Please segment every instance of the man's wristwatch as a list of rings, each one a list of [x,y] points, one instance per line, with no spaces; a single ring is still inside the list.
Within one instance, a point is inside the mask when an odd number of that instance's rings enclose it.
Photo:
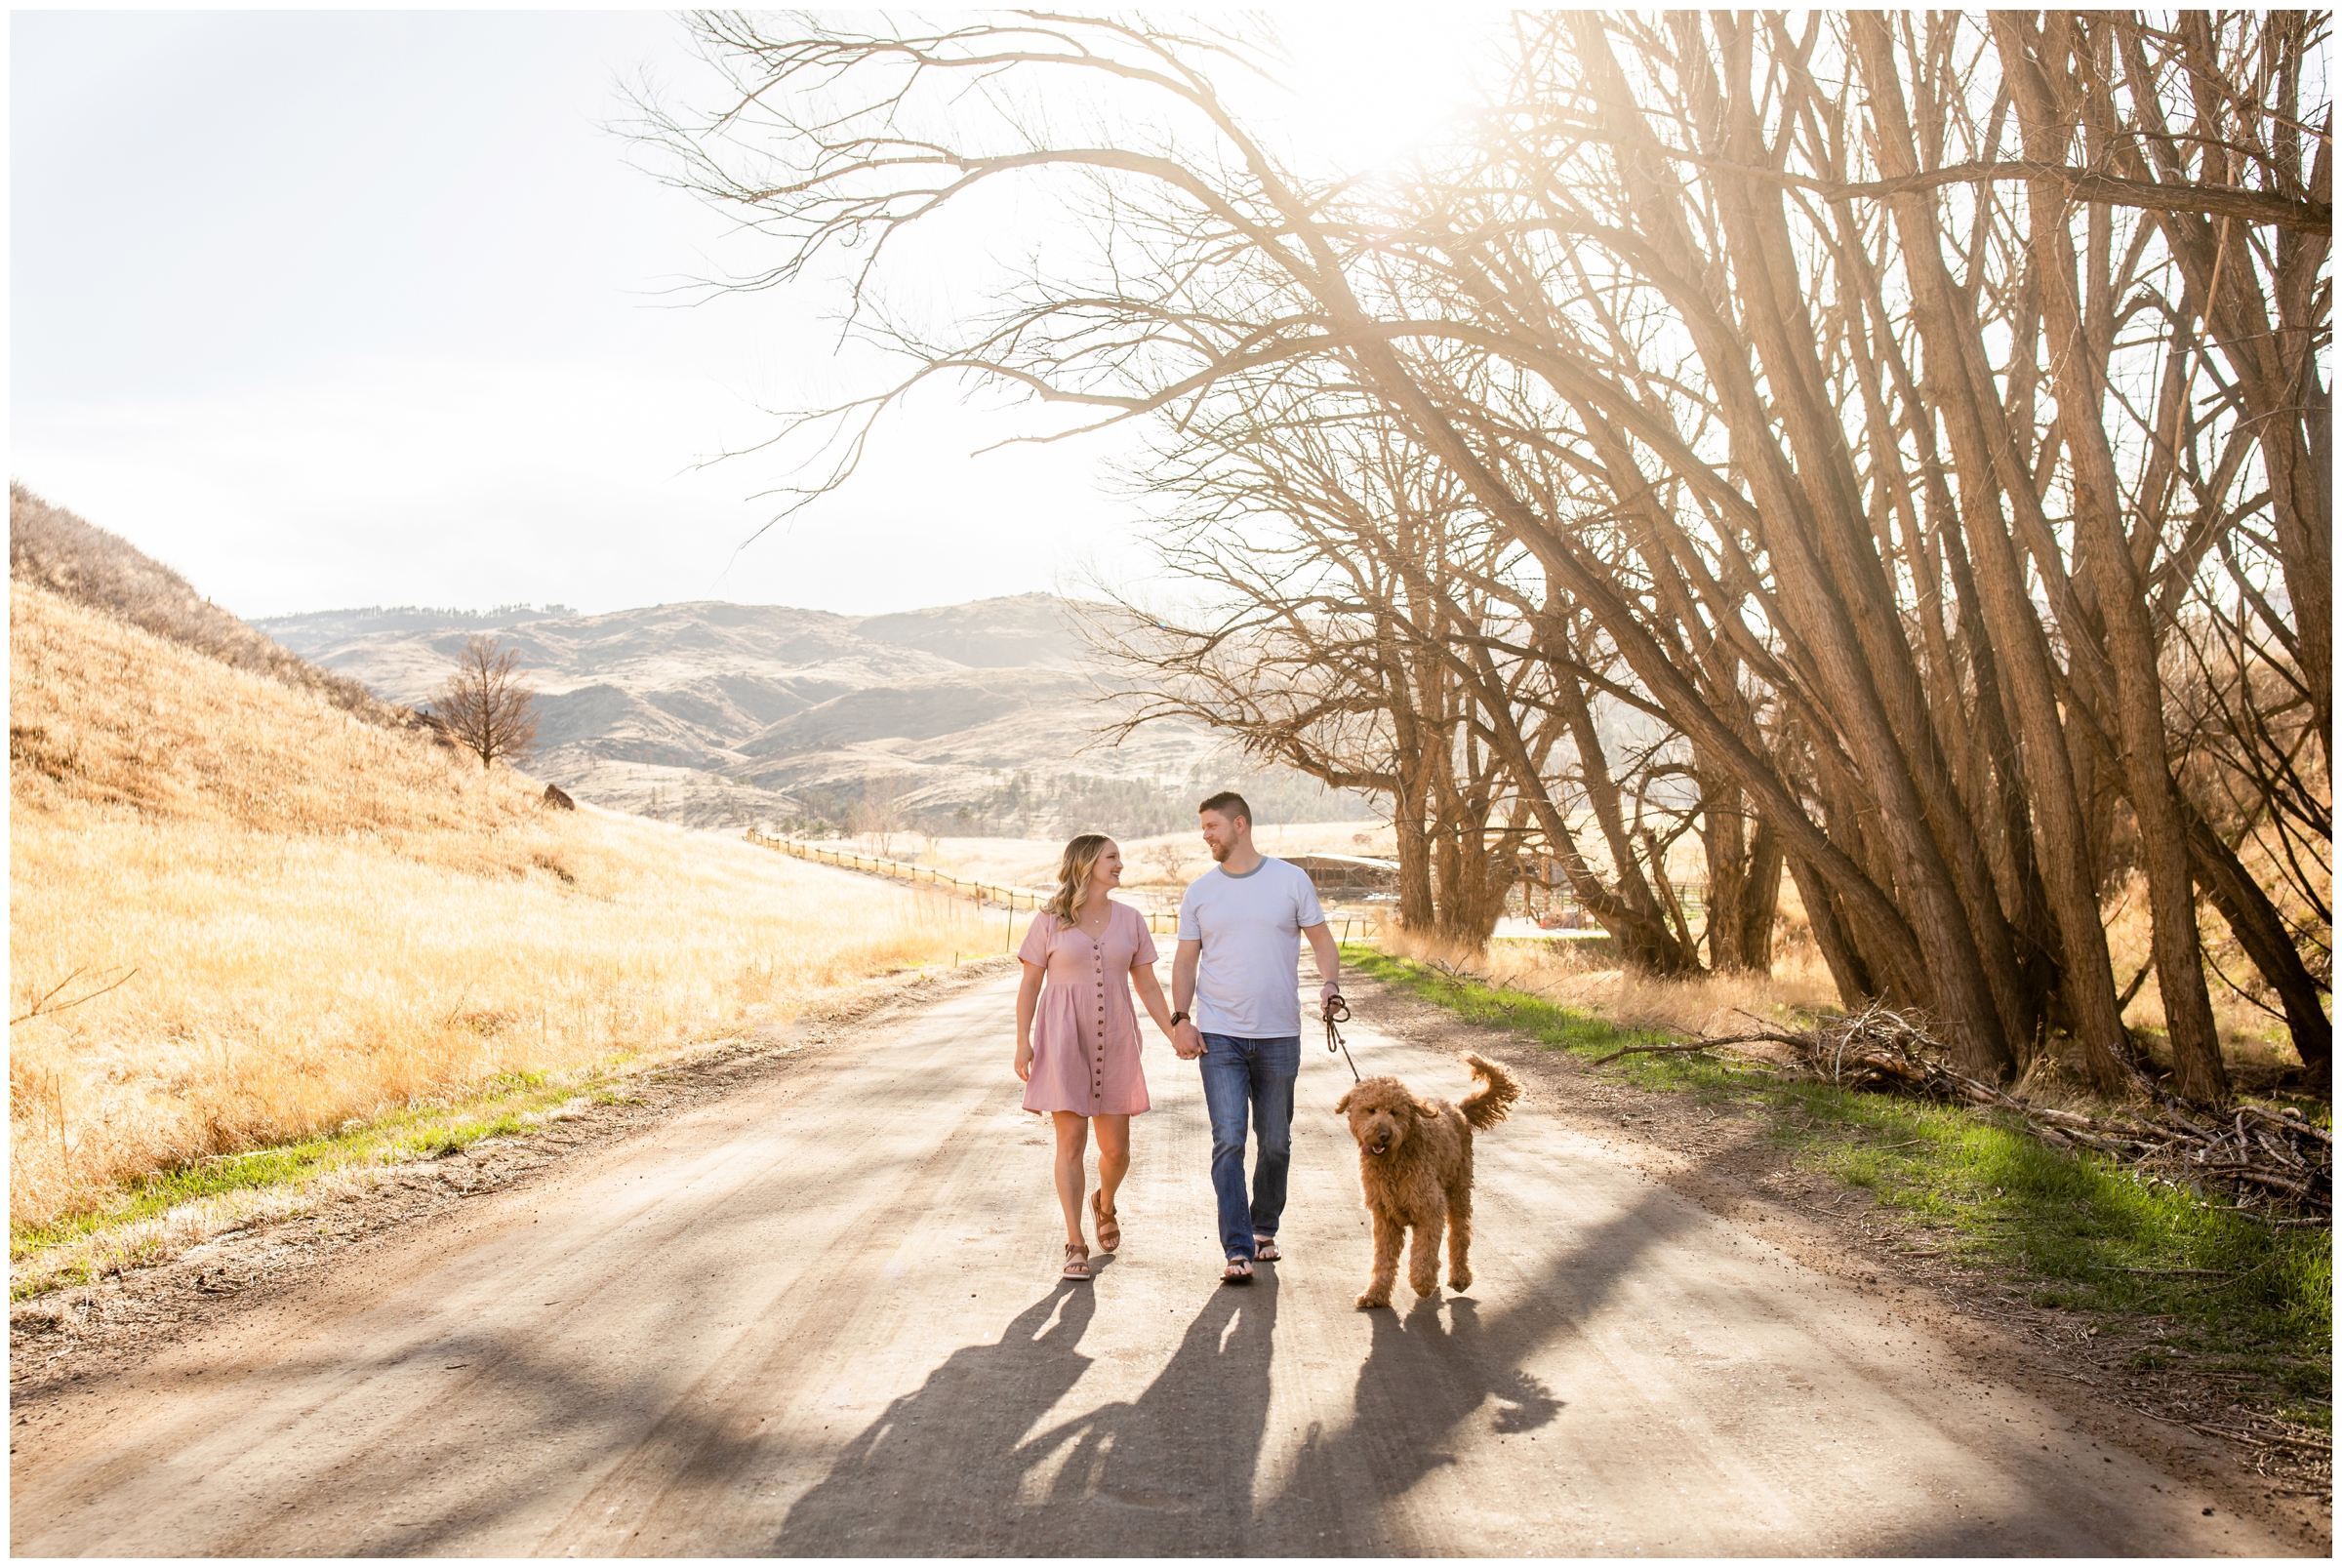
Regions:
[[[1185,1011],[1178,1011],[1171,1016],[1170,1023],[1173,1027],[1190,1021],[1190,1014]]]

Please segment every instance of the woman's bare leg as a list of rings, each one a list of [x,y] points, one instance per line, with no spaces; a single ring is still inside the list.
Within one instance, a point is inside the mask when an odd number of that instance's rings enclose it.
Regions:
[[[1056,1134],[1055,1182],[1067,1225],[1069,1242],[1083,1243],[1082,1216],[1085,1186],[1084,1164],[1087,1140],[1087,1120],[1073,1111],[1058,1110],[1053,1113]]]
[[[1094,1118],[1099,1153],[1100,1204],[1107,1213],[1113,1214],[1115,1193],[1130,1169],[1130,1118],[1128,1114],[1100,1114]]]

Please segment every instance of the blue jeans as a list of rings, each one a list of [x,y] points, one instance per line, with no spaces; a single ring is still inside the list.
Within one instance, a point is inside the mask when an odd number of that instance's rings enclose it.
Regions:
[[[1212,1132],[1211,1173],[1225,1256],[1252,1258],[1255,1235],[1274,1236],[1286,1202],[1295,1091],[1300,1060],[1300,1037],[1244,1038],[1207,1033],[1199,1069]],[[1248,1111],[1258,1146],[1248,1203],[1243,1166]]]

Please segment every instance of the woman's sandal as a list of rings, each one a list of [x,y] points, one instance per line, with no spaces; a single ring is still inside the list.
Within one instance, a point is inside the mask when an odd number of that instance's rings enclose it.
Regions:
[[[1113,1212],[1103,1208],[1103,1190],[1093,1190],[1090,1201],[1100,1249],[1110,1255],[1118,1249],[1121,1233],[1117,1219]]]
[[[1089,1250],[1086,1244],[1079,1242],[1067,1242],[1065,1246],[1066,1261],[1062,1272],[1064,1278],[1086,1280],[1091,1277],[1088,1263]]]
[[[1280,1261],[1281,1254],[1273,1237],[1256,1235],[1254,1261],[1264,1263]]]
[[[1221,1282],[1225,1285],[1249,1285],[1253,1278],[1251,1260],[1239,1257],[1229,1259],[1224,1269]]]

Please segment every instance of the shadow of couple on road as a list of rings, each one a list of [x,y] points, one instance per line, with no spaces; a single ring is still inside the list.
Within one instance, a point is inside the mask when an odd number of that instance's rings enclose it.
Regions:
[[[1268,1415],[1270,1347],[1278,1305],[1272,1281],[1247,1291],[1219,1291],[1187,1329],[1169,1363],[1141,1395],[1041,1426],[1094,1360],[1077,1347],[1097,1309],[1093,1287],[1064,1283],[1019,1313],[995,1343],[956,1350],[918,1389],[894,1400],[789,1512],[775,1549],[787,1554],[1044,1554],[1227,1549],[1250,1518],[1252,1480]]]
[[[1385,1310],[1369,1313],[1371,1346],[1355,1376],[1354,1418],[1328,1439],[1312,1422],[1266,1510],[1257,1495],[1271,1413],[1271,1362],[1279,1293],[1270,1270],[1248,1289],[1217,1291],[1187,1328],[1166,1366],[1137,1397],[1048,1421],[1093,1361],[1078,1346],[1098,1307],[1090,1287],[1061,1285],[1018,1314],[994,1344],[959,1348],[915,1391],[895,1399],[790,1511],[773,1548],[783,1554],[1307,1554],[1372,1548],[1386,1540],[1381,1507],[1452,1456],[1442,1450],[1457,1427],[1493,1399],[1498,1432],[1525,1431],[1554,1421],[1561,1402],[1518,1367],[1522,1325],[1490,1335],[1469,1298],[1420,1304],[1403,1318]]]

